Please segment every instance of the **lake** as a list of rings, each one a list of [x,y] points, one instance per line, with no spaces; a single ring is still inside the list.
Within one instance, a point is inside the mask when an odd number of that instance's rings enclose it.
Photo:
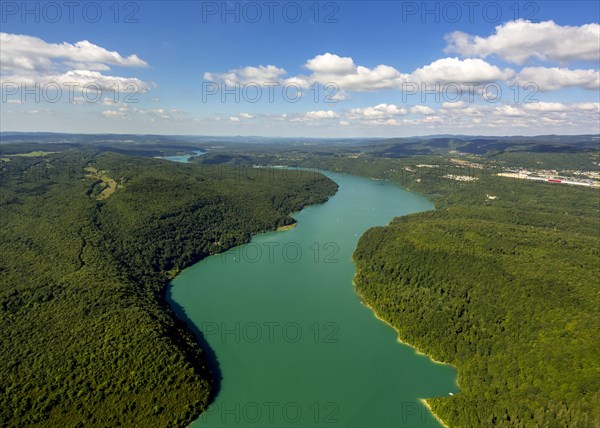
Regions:
[[[308,207],[292,216],[298,221],[294,229],[255,236],[250,243],[204,260],[182,272],[170,285],[168,297],[179,315],[204,335],[201,341],[210,346],[222,378],[216,399],[207,412],[192,424],[193,428],[208,427],[426,427],[441,426],[418,399],[458,392],[455,371],[452,367],[435,363],[410,347],[399,343],[396,332],[373,315],[372,311],[361,303],[352,283],[355,271],[352,256],[359,238],[370,227],[387,224],[393,217],[433,209],[433,205],[424,197],[407,191],[391,183],[337,173],[332,177],[339,185],[339,191],[325,204]]]
[[[160,157],[158,158],[168,160],[170,161],[180,163],[185,163],[189,162],[190,158],[194,157],[195,156],[199,156],[205,154],[205,152],[201,150],[197,150],[192,154],[168,156]]]

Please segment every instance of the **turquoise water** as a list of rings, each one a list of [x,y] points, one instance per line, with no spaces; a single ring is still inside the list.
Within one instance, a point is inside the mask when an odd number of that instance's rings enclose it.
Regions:
[[[455,369],[434,362],[397,341],[395,330],[374,317],[373,312],[359,301],[352,282],[355,270],[351,257],[360,236],[370,227],[387,224],[393,217],[433,209],[432,204],[424,197],[404,190],[390,183],[339,174],[334,177],[339,185],[339,192],[324,204],[307,208],[293,215],[298,222],[296,229],[255,236],[251,243],[206,259],[181,273],[172,283],[168,294],[177,311],[199,330],[214,353],[222,379],[216,400],[205,414],[193,423],[191,427],[233,427],[242,426],[265,427],[436,427],[440,425],[418,399],[426,397],[443,396],[457,392]]]
[[[192,156],[197,156],[202,155],[206,152],[200,151],[195,151],[195,155],[187,155],[167,156],[166,156],[161,159],[169,160],[174,162],[183,163],[187,163]]]

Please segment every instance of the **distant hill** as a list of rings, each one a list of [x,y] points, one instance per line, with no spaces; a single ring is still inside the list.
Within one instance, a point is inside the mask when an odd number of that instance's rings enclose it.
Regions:
[[[445,154],[452,151],[476,155],[488,155],[509,152],[562,153],[569,153],[595,151],[600,150],[600,135],[581,135],[565,136],[549,135],[529,137],[520,136],[508,137],[489,137],[481,136],[467,137],[449,136],[426,138],[396,138],[382,141],[370,146],[371,154],[378,157],[397,158],[423,154]]]

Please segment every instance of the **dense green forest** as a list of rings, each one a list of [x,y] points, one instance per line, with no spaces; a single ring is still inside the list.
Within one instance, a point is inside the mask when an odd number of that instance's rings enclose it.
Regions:
[[[0,296],[1,325],[3,336],[0,417],[3,425],[115,425],[133,422],[139,425],[185,425],[207,405],[215,376],[193,337],[164,303],[165,284],[182,268],[208,255],[247,241],[251,234],[291,223],[288,213],[310,203],[320,202],[335,191],[335,184],[314,173],[292,174],[272,168],[256,169],[252,165],[284,165],[315,168],[332,177],[337,171],[388,180],[431,197],[437,210],[396,219],[388,227],[372,229],[362,237],[355,254],[357,291],[376,313],[398,329],[401,338],[437,359],[458,367],[460,394],[428,400],[436,414],[452,427],[495,426],[600,426],[600,342],[596,339],[600,323],[600,190],[498,177],[496,173],[517,168],[598,170],[597,141],[575,135],[569,139],[460,139],[394,140],[346,144],[264,143],[259,144],[227,143],[221,148],[182,140],[177,150],[159,139],[131,146],[96,136],[93,144],[8,144],[0,158],[0,213],[5,221],[0,225],[3,285]],[[199,165],[180,165],[101,152],[110,150],[144,157],[194,151],[198,146],[210,152],[193,160]],[[451,174],[471,176],[475,181],[454,181]],[[61,152],[20,156],[23,151]],[[449,153],[466,147],[471,153]]]
[[[174,164],[164,160],[129,157],[88,147],[35,156],[10,156],[15,150],[3,152],[8,157],[0,161],[0,271],[2,278],[0,293],[0,426],[67,426],[187,426],[208,404],[214,391],[214,373],[192,333],[178,320],[164,299],[167,282],[180,270],[209,255],[248,241],[252,235],[294,222],[288,214],[312,203],[323,202],[337,190],[334,182],[314,173],[288,175],[280,171]]]
[[[377,314],[396,328],[400,337],[436,359],[453,364],[458,368],[460,393],[453,396],[428,400],[434,412],[452,427],[497,426],[548,426],[591,427],[600,425],[600,374],[598,330],[600,323],[600,298],[598,294],[600,271],[600,190],[572,187],[489,176],[450,188],[443,183],[429,185],[431,191],[437,190],[437,210],[395,219],[389,226],[371,229],[361,238],[354,256],[357,265],[356,286],[358,292]]]

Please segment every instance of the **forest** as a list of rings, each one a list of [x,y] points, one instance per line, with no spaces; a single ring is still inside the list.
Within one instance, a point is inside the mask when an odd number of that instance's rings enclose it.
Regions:
[[[597,339],[600,302],[598,291],[600,272],[600,193],[599,189],[579,188],[490,176],[451,188],[437,187],[436,210],[395,219],[390,225],[370,230],[363,235],[354,254],[357,270],[355,281],[357,292],[374,311],[397,329],[400,338],[436,359],[457,367],[460,393],[428,400],[434,412],[451,427],[496,426],[549,426],[590,427],[600,425],[600,385],[599,368],[600,343]]]
[[[0,292],[0,425],[7,427],[30,426],[186,426],[206,408],[215,393],[215,379],[205,352],[185,324],[176,317],[164,298],[168,282],[181,270],[207,256],[249,241],[251,235],[293,223],[289,214],[309,204],[323,202],[337,190],[336,183],[316,173],[287,175],[280,170],[252,170],[177,164],[164,160],[133,157],[104,151],[95,146],[62,148],[56,153],[42,153],[35,156],[10,156],[20,151],[12,145],[5,150],[0,165],[0,270],[2,277]]]
[[[502,140],[437,139],[316,144],[223,142],[220,149],[182,140],[177,148],[160,139],[132,146],[92,136],[93,144],[58,143],[39,145],[28,141],[5,145],[0,163],[0,242],[3,285],[0,294],[2,349],[0,422],[5,426],[38,425],[43,426],[120,425],[185,426],[209,404],[216,387],[209,356],[165,302],[164,292],[170,277],[204,257],[248,241],[251,235],[292,223],[289,213],[306,205],[324,201],[337,190],[334,182],[314,172],[294,176],[275,168],[256,168],[252,165],[282,165],[313,168],[332,178],[339,171],[391,181],[432,198],[437,210],[398,218],[385,227],[371,229],[361,238],[355,253],[357,293],[375,312],[398,330],[400,338],[436,359],[456,366],[460,392],[450,397],[427,398],[434,412],[452,427],[493,426],[560,426],[587,427],[600,425],[600,373],[598,331],[600,324],[600,190],[499,177],[496,173],[517,168],[596,171],[600,157],[587,138],[574,136],[569,140],[534,138],[522,141],[522,149],[497,150]],[[191,151],[200,148],[209,152],[193,159],[194,164],[178,165],[161,160],[128,156],[154,156]],[[442,152],[453,147],[470,147],[471,143],[488,149],[484,154]],[[410,156],[394,148],[406,146],[425,153]],[[455,181],[448,175],[468,175],[473,181]]]

